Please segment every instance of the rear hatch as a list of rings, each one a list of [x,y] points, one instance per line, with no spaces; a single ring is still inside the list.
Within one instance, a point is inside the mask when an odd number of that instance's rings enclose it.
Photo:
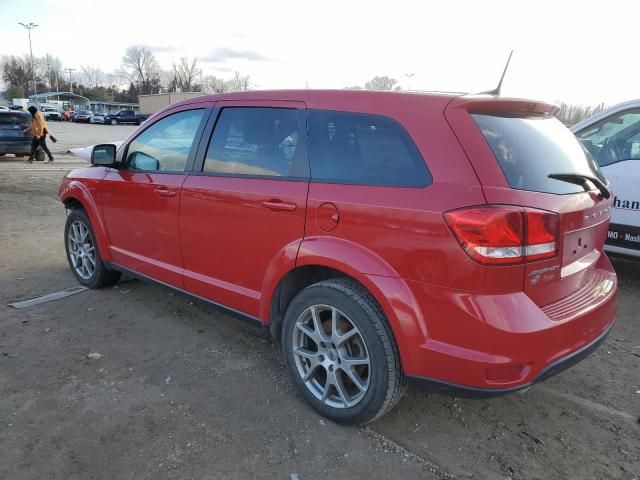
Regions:
[[[24,132],[24,129],[30,126],[31,117],[28,113],[9,111],[10,112],[2,111],[0,114],[0,141],[18,141],[23,140],[26,138],[30,138],[30,134]]]
[[[596,267],[602,255],[610,217],[611,200],[607,182],[593,159],[568,129],[552,116],[553,106],[537,102],[487,97],[460,97],[451,103],[445,113],[481,182],[487,203],[502,213],[517,219],[509,224],[515,233],[501,242],[514,242],[506,258],[497,258],[504,265],[520,265],[522,269],[522,288],[535,303],[541,306],[550,304],[581,290],[587,291],[598,287],[603,277]],[[494,249],[495,255],[507,255],[499,249]],[[521,239],[516,233],[522,230]]]

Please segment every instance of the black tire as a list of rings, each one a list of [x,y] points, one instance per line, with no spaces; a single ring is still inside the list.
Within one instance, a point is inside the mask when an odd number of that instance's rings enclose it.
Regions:
[[[401,368],[397,346],[387,320],[381,308],[371,294],[358,283],[350,279],[337,278],[316,283],[302,290],[292,301],[287,309],[283,323],[282,344],[286,363],[296,389],[318,413],[338,423],[355,425],[368,423],[382,416],[397,404],[406,390],[406,378]],[[358,330],[365,343],[370,361],[369,384],[367,391],[358,403],[348,408],[335,408],[325,404],[308,389],[298,371],[294,356],[293,338],[298,317],[313,305],[325,305],[334,307],[344,313]]]
[[[67,218],[64,231],[64,240],[67,259],[72,272],[79,283],[91,289],[95,289],[113,285],[119,280],[121,273],[116,271],[110,270],[105,266],[101,258],[99,250],[91,223],[84,209],[80,208],[76,208],[71,210]],[[81,222],[87,227],[93,245],[95,249],[96,262],[94,274],[88,279],[79,275],[74,266],[69,251],[69,232],[71,225],[75,222]]]

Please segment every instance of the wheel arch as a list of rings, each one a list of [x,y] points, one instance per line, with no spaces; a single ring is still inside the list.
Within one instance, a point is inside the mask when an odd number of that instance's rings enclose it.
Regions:
[[[100,254],[103,260],[107,261],[111,260],[108,238],[105,225],[100,215],[95,200],[86,186],[79,182],[71,182],[64,190],[61,194],[61,200],[67,210],[81,208],[87,213],[97,242]]]
[[[280,341],[283,321],[286,309],[295,296],[306,287],[315,283],[332,278],[348,278],[356,282],[368,291],[384,312],[399,350],[403,368],[412,363],[412,350],[417,348],[427,340],[427,330],[424,316],[408,284],[398,276],[386,276],[361,272],[353,261],[358,255],[342,258],[338,256],[322,257],[316,248],[313,257],[305,257],[304,246],[301,245],[296,265],[281,274],[272,290],[265,296],[261,306],[261,318],[268,324],[270,332],[274,339]],[[389,265],[377,265],[377,271],[389,272]],[[367,254],[361,252],[360,256]]]

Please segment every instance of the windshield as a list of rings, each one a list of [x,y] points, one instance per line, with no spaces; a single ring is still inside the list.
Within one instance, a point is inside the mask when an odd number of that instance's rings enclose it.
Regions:
[[[553,117],[512,117],[484,114],[472,114],[473,119],[479,127],[512,188],[546,193],[561,194],[575,193],[584,191],[583,187],[563,181],[549,178],[549,174],[579,174],[599,178],[602,182],[607,183],[598,166],[591,155],[562,123]]]

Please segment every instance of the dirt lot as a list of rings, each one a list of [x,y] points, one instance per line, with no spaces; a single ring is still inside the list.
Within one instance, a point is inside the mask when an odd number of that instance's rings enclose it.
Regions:
[[[543,479],[640,479],[640,264],[616,260],[620,281],[618,322],[603,347],[576,367],[527,392],[491,400],[466,400],[409,392],[397,408],[387,416],[365,428],[340,427],[320,418],[293,392],[277,347],[255,326],[160,287],[132,281],[101,291],[88,291],[60,300],[20,310],[5,307],[10,301],[63,289],[76,284],[65,261],[62,234],[65,212],[55,197],[62,174],[81,163],[60,154],[54,165],[26,165],[6,156],[0,164],[0,478],[13,479],[237,479],[323,479],[422,478]],[[125,126],[112,138],[95,139],[88,128],[111,134],[109,126],[54,124],[54,135],[77,138],[78,146],[126,137]]]

